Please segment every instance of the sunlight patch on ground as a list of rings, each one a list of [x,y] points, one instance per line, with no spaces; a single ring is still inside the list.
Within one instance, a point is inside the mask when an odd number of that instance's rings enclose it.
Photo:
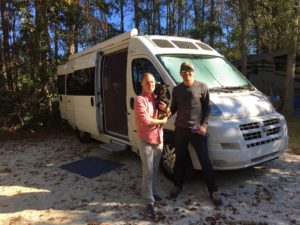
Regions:
[[[39,224],[43,223],[48,224],[54,225],[55,224],[79,224],[77,220],[80,220],[81,217],[84,216],[84,212],[72,212],[65,210],[64,211],[60,210],[46,209],[48,210],[26,210],[16,213],[11,213],[3,215],[0,214],[3,220],[7,222],[6,224],[18,225]]]
[[[120,204],[120,202],[109,202],[107,203],[99,203],[103,206],[105,207],[109,207],[120,206],[121,205],[122,207],[122,203]],[[138,207],[142,205],[138,203],[130,203],[130,207]],[[128,203],[124,203],[126,204],[123,204],[124,205],[128,205]]]
[[[284,154],[282,157],[283,160],[287,162],[300,162],[300,155],[288,154]]]
[[[270,168],[269,171],[270,173],[274,173],[284,175],[289,175],[292,173],[289,171],[285,171],[279,168],[280,169],[276,168]]]
[[[31,188],[27,187],[19,186],[0,186],[0,192],[2,196],[12,196],[24,194],[29,193],[50,193],[51,191],[44,189]]]

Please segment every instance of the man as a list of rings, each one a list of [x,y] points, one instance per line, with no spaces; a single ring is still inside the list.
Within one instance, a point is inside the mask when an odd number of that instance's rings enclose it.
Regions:
[[[156,110],[156,106],[155,102],[156,96],[152,93],[155,89],[155,80],[154,76],[150,73],[147,72],[143,74],[141,83],[142,89],[142,93],[136,97],[134,105],[135,115],[135,120],[137,128],[137,133],[139,140],[139,145],[140,155],[142,163],[142,192],[146,205],[145,217],[156,220],[156,217],[154,207],[154,202],[163,200],[156,194],[156,182],[158,171],[159,164],[163,147],[163,129],[161,125],[167,123],[167,117],[160,119],[156,118]]]
[[[185,174],[185,164],[188,152],[188,144],[191,143],[195,149],[203,171],[210,196],[213,202],[217,206],[222,205],[222,201],[218,192],[215,180],[214,172],[208,156],[207,141],[207,135],[206,131],[210,114],[209,94],[207,85],[194,79],[194,68],[191,62],[185,62],[181,64],[180,70],[180,74],[184,82],[173,88],[171,105],[170,109],[173,116],[177,111],[177,116],[175,122],[175,150],[176,158],[174,170],[174,187],[171,192],[170,196],[174,198],[180,194],[182,190]]]

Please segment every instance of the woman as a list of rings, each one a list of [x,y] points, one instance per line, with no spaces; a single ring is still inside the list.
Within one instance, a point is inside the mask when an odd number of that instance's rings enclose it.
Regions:
[[[134,106],[135,114],[135,120],[137,129],[137,133],[139,140],[139,145],[140,155],[142,162],[142,170],[143,174],[142,179],[142,193],[145,200],[146,206],[146,216],[154,220],[156,217],[154,207],[154,202],[162,199],[156,194],[155,184],[158,173],[158,169],[162,151],[163,149],[163,129],[161,125],[167,123],[167,118],[159,119],[154,116],[156,115],[155,100],[156,96],[153,94],[155,87],[155,80],[154,76],[149,72],[144,73],[141,81],[142,91],[140,95],[136,97]]]

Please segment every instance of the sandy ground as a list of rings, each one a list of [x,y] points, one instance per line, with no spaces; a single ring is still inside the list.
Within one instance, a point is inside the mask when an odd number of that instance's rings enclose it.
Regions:
[[[73,133],[58,130],[56,134],[40,136],[32,134],[24,138],[7,138],[0,143],[0,225],[52,225],[56,224],[65,225],[138,224],[152,224],[151,222],[143,220],[144,205],[140,195],[141,167],[138,156],[131,152],[111,153],[99,148],[99,142],[83,144],[78,141]],[[216,173],[217,180],[225,205],[218,209],[213,206],[208,196],[201,172],[197,173],[193,179],[186,182],[183,193],[175,200],[164,198],[163,202],[156,207],[160,220],[157,224],[252,224],[300,224],[300,156],[285,153],[283,157],[253,168],[231,171],[220,171]],[[60,169],[62,165],[82,159],[88,156],[94,156],[124,163],[124,166],[91,179]],[[165,198],[168,194],[173,184],[159,173],[158,189]]]

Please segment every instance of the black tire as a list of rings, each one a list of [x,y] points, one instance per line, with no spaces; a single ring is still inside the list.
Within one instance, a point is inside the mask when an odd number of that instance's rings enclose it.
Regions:
[[[161,168],[164,174],[168,179],[173,180],[174,180],[174,168],[176,156],[175,155],[175,147],[171,144],[164,144],[163,149],[162,155],[160,163]]]
[[[78,129],[76,129],[76,135],[78,139],[79,139],[81,143],[88,143],[92,141],[91,135],[87,132],[82,131]]]
[[[176,157],[175,152],[175,148],[173,144],[169,144],[168,143],[164,144],[162,155],[160,163],[161,168],[164,174],[169,180],[174,181],[174,168]],[[189,153],[186,162],[185,180],[191,179],[194,175],[196,171],[195,170],[193,167],[192,161],[191,160],[190,155]]]

